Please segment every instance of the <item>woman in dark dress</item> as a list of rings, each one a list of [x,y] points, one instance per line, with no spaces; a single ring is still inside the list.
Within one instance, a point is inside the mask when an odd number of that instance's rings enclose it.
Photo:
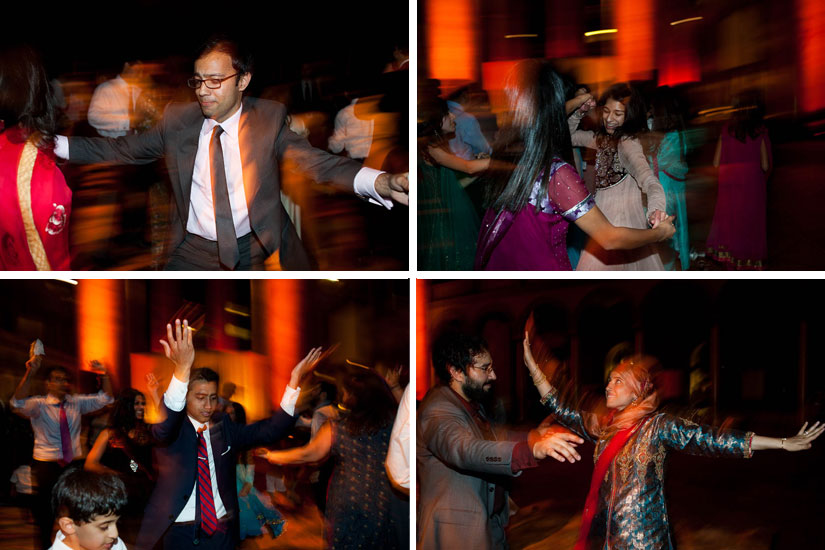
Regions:
[[[126,388],[120,395],[114,407],[108,427],[101,432],[86,459],[85,469],[102,473],[116,474],[125,482],[129,498],[127,507],[123,511],[118,525],[121,538],[129,544],[134,544],[144,508],[154,486],[156,475],[152,461],[152,451],[153,443],[148,426],[144,420],[146,401],[144,394],[132,388]]]
[[[374,372],[364,371],[349,376],[344,383],[341,404],[344,410],[339,421],[327,421],[306,446],[280,451],[268,451],[262,454],[273,464],[298,464],[319,462],[330,456],[335,461],[329,485],[325,517],[325,531],[327,547],[335,550],[356,549],[394,549],[399,547],[395,532],[397,528],[391,512],[393,493],[384,466],[397,404],[384,380]]]

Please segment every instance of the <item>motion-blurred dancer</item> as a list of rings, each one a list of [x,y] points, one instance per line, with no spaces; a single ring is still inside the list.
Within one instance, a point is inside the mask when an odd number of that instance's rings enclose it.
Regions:
[[[242,96],[253,75],[252,59],[238,44],[224,37],[215,37],[204,44],[195,62],[194,75],[187,84],[196,91],[197,104],[170,105],[159,123],[150,131],[117,139],[57,138],[57,155],[73,162],[89,163],[111,161],[127,164],[143,164],[165,156],[176,208],[171,208],[170,256],[166,270],[234,270],[263,269],[267,259],[278,250],[281,269],[312,269],[313,265],[282,205],[280,195],[280,165],[288,160],[316,181],[328,182],[391,209],[393,201],[407,204],[408,183],[406,174],[393,175],[362,167],[358,163],[315,149],[288,128],[285,106],[275,102]]]

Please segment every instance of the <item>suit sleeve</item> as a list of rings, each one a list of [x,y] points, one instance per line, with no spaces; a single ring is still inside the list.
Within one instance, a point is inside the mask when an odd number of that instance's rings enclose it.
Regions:
[[[500,475],[514,476],[511,465],[514,447],[518,444],[513,441],[490,441],[477,437],[468,424],[467,416],[462,411],[450,406],[425,408],[419,415],[419,427],[424,443],[429,451],[440,460],[451,467],[462,470]]]
[[[238,426],[232,423],[226,423],[232,425],[232,427],[237,429],[234,439],[239,449],[269,445],[273,444],[287,436],[296,421],[296,417],[290,415],[279,408],[278,411],[269,418],[246,426]]]
[[[160,443],[165,444],[175,440],[179,432],[182,422],[186,416],[185,409],[180,411],[176,411],[169,409],[163,399],[161,399],[160,408],[160,414],[163,419],[160,423],[150,425],[150,431],[154,439]]]
[[[69,137],[69,158],[70,162],[85,164],[93,163],[112,162],[119,164],[130,164],[134,165],[147,164],[164,156],[164,118],[161,122],[145,133],[114,138],[93,138]]]
[[[354,192],[353,185],[355,176],[362,167],[359,163],[343,157],[337,156],[313,147],[303,138],[291,131],[285,119],[276,138],[275,148],[278,159],[287,170],[300,173],[318,183],[329,183],[350,192]]]

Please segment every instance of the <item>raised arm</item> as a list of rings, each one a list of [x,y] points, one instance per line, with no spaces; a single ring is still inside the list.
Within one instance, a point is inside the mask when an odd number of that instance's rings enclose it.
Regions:
[[[330,423],[326,422],[320,429],[312,439],[305,446],[284,450],[270,451],[266,450],[262,450],[260,455],[267,459],[270,463],[283,465],[313,463],[318,462],[326,458],[330,453],[332,445],[332,429]]]
[[[26,363],[26,370],[21,381],[17,387],[13,396],[14,400],[22,400],[28,398],[31,394],[31,387],[32,379],[41,367],[42,363],[43,355],[33,355]]]
[[[570,133],[572,145],[576,147],[585,147],[593,149],[597,149],[597,146],[594,132],[579,130],[578,127],[586,113],[579,109],[568,117],[568,125]],[[584,103],[582,107],[586,106],[588,103]]]
[[[162,339],[159,341],[164,350],[166,357],[175,363],[174,375],[180,382],[188,383],[190,371],[194,361],[195,353],[192,338],[192,329],[188,324],[188,320],[181,321],[177,318],[175,322],[174,332],[171,324],[167,324],[167,340]]]

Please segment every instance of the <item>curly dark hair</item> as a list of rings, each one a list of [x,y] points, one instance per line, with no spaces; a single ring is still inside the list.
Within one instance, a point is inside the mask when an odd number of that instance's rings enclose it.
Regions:
[[[37,147],[42,150],[53,150],[55,135],[59,117],[59,109],[55,95],[39,56],[30,46],[16,46],[3,49],[0,53],[0,118],[3,122],[3,128],[18,127],[22,130],[25,139],[34,136]]]
[[[600,124],[597,133],[601,139],[610,139],[617,143],[621,139],[626,137],[637,138],[648,132],[647,121],[647,107],[643,97],[637,88],[627,83],[618,83],[609,87],[601,96],[598,103],[598,107],[604,107],[610,98],[623,104],[626,110],[624,123],[614,130],[613,134],[608,134],[603,124]]]
[[[126,434],[138,424],[135,414],[135,409],[134,404],[137,396],[144,396],[142,392],[133,388],[127,388],[120,393],[114,407],[109,424],[109,428],[119,430]]]
[[[384,379],[375,372],[365,370],[348,375],[343,382],[343,392],[339,392],[339,397],[343,396],[339,401],[348,409],[342,416],[341,426],[353,435],[371,434],[392,425],[397,411],[397,404],[391,392]]]
[[[459,333],[448,332],[440,336],[433,344],[432,356],[434,368],[441,381],[446,384],[450,381],[451,377],[448,366],[452,366],[461,370],[466,373],[467,366],[473,364],[473,358],[482,353],[489,350],[486,342],[483,338]]]

